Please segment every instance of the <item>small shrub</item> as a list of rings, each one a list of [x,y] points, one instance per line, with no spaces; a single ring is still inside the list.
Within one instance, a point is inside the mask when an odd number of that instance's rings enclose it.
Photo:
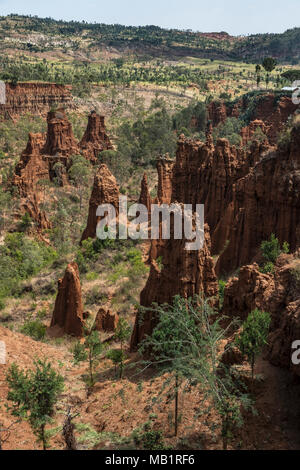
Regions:
[[[222,280],[219,280],[219,302],[220,308],[222,308],[224,300],[224,294],[226,285],[226,281]]]
[[[286,241],[283,244],[281,249],[280,244],[278,238],[276,238],[274,234],[271,234],[270,240],[263,241],[261,244],[261,248],[262,254],[267,263],[275,263],[278,257],[281,253],[289,253],[289,245]]]
[[[32,338],[37,341],[43,340],[45,337],[47,327],[39,320],[28,320],[28,321],[24,323],[20,330],[21,333],[31,337]]]

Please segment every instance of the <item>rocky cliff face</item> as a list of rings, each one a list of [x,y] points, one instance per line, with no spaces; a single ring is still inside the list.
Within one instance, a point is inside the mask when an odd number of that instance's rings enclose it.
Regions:
[[[95,165],[98,161],[98,156],[101,151],[113,149],[111,142],[107,134],[104,120],[104,116],[99,116],[94,110],[89,115],[87,128],[83,137],[80,143],[80,147],[82,152],[86,157],[89,160]]]
[[[16,119],[20,116],[27,113],[37,115],[46,116],[49,109],[54,106],[63,106],[67,108],[74,108],[72,97],[69,86],[53,84],[51,83],[19,83],[15,85],[8,83],[6,85],[6,104],[0,104],[0,119]]]
[[[55,303],[51,324],[51,328],[58,326],[63,333],[79,337],[83,336],[83,310],[79,272],[78,267],[76,263],[72,263],[67,266],[64,277],[58,281],[58,292]]]
[[[96,229],[99,218],[96,216],[96,212],[99,205],[104,204],[112,204],[116,211],[117,215],[119,211],[119,188],[116,180],[105,164],[101,164],[96,174],[94,179],[94,183],[90,200],[89,205],[89,212],[88,216],[87,225],[82,236],[82,241],[88,238],[96,238]]]
[[[172,223],[171,226],[171,236],[170,240],[164,240],[160,246],[161,266],[154,260],[152,260],[149,277],[140,297],[140,304],[144,307],[151,307],[153,302],[160,304],[167,303],[172,303],[173,297],[178,294],[185,298],[191,297],[202,292],[207,297],[213,297],[218,295],[218,286],[213,265],[213,260],[210,255],[210,243],[209,230],[207,226],[205,232],[205,243],[203,249],[190,251],[185,249],[186,239],[175,240],[172,234]],[[140,341],[147,335],[151,333],[157,322],[157,318],[154,312],[147,311],[142,313],[138,313],[136,317],[135,325],[131,340],[131,350],[135,350]],[[155,239],[152,243],[156,243]]]
[[[170,166],[170,172],[160,170],[159,193],[163,195],[163,200],[194,205],[205,204],[205,219],[210,228],[212,240],[212,254],[220,255],[217,266],[217,273],[231,272],[241,265],[249,263],[255,256],[262,241],[268,239],[273,232],[282,242],[287,241],[293,251],[300,243],[300,213],[299,209],[300,167],[300,136],[299,127],[295,126],[291,133],[291,142],[288,148],[281,150],[271,146],[266,142],[261,143],[254,141],[249,149],[237,148],[229,145],[227,139],[219,139],[215,146],[208,135],[207,143],[180,138],[175,162]]]
[[[248,173],[234,184],[231,207],[230,227],[227,233],[228,243],[218,262],[217,268],[218,272],[227,272],[249,262],[254,257],[261,242],[269,238],[272,233],[276,234],[282,244],[286,240],[293,252],[300,243],[300,138],[299,126],[295,126],[291,133],[291,142],[289,148],[282,150],[271,148],[265,151],[255,165],[251,167]],[[224,219],[219,225],[225,224]]]
[[[30,132],[26,149],[22,152],[20,160],[15,169],[14,184],[19,188],[20,196],[25,197],[34,190],[35,187],[38,180],[43,179],[49,179],[49,172],[48,165],[42,154],[42,150],[44,146],[46,137],[44,134],[35,134],[31,133]]]
[[[264,132],[267,136],[270,143],[275,145],[277,138],[284,128],[289,118],[297,109],[297,105],[293,104],[291,97],[285,96],[278,97],[272,92],[258,95],[257,101],[251,114],[250,133],[253,126],[252,121],[260,121],[264,123]],[[214,127],[225,122],[228,117],[238,117],[246,111],[249,105],[247,99],[240,98],[233,106],[226,105],[224,101],[214,101],[209,104],[207,108],[208,118]],[[247,135],[247,131],[243,130],[242,133],[243,143],[247,142],[246,139]]]
[[[264,274],[260,272],[256,264],[245,266],[240,270],[239,276],[231,279],[226,286],[224,296],[223,312],[230,317],[235,316],[245,319],[250,312],[256,308],[269,312],[272,319],[268,345],[267,356],[272,364],[291,369],[295,374],[300,375],[300,367],[291,363],[292,347],[292,342],[300,339],[300,292],[299,288],[300,270],[300,261],[297,255],[281,255],[277,261],[274,274]]]

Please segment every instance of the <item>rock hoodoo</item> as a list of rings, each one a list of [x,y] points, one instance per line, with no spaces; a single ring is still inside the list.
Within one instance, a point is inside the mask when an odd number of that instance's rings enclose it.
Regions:
[[[82,241],[88,238],[96,238],[96,230],[98,219],[96,212],[99,205],[104,204],[110,204],[116,209],[116,215],[118,215],[119,209],[119,188],[115,178],[105,164],[101,164],[95,175],[93,188],[89,204],[89,211],[87,225],[82,236]]]
[[[59,110],[49,112],[47,117],[47,121],[48,127],[45,145],[43,149],[43,154],[51,156],[59,155],[61,157],[68,157],[77,153],[79,153],[79,147],[72,130],[72,125],[68,120],[64,109],[57,109]]]
[[[163,240],[159,252],[161,259],[162,267],[154,259],[151,264],[150,273],[145,287],[141,293],[140,300],[141,307],[151,307],[153,302],[160,304],[167,303],[172,303],[173,297],[178,294],[185,298],[193,297],[195,294],[204,293],[206,297],[216,297],[218,294],[218,286],[213,264],[213,260],[210,255],[210,239],[208,225],[205,229],[205,243],[203,249],[190,251],[185,249],[186,239],[175,240],[172,234],[172,223],[171,226],[171,236],[170,240]],[[142,313],[137,313],[134,329],[131,340],[131,350],[135,350],[139,343],[145,336],[150,334],[155,326],[157,319],[155,312],[146,311]],[[156,243],[155,239],[152,243]]]
[[[34,203],[35,209],[31,211],[36,222],[40,223],[41,219],[41,215],[36,217],[39,197],[39,193],[38,182],[44,180],[53,180],[57,175],[56,163],[60,163],[60,168],[61,184],[67,184],[67,171],[70,166],[72,156],[81,153],[88,159],[92,161],[99,152],[110,146],[109,139],[105,132],[104,123],[104,119],[95,113],[91,114],[89,119],[88,128],[80,144],[77,141],[74,136],[71,123],[69,122],[64,109],[57,109],[59,110],[49,112],[47,118],[47,133],[43,134],[36,134],[30,133],[26,149],[22,152],[20,160],[15,169],[15,174],[13,180],[13,184],[17,186],[21,197],[21,205],[28,205],[28,201],[31,200],[30,207]]]
[[[110,332],[114,332],[116,329],[118,324],[119,318],[117,314],[114,314],[109,311],[111,310],[107,310],[101,307],[97,314],[95,321],[95,329],[99,331]]]
[[[101,151],[113,149],[111,142],[107,134],[104,120],[104,116],[100,116],[93,110],[88,117],[88,123],[87,128],[83,137],[79,145],[83,154],[94,164],[98,162],[98,156]]]
[[[80,279],[78,267],[76,263],[72,263],[67,266],[64,277],[58,281],[58,291],[55,303],[51,324],[51,328],[57,326],[60,328],[63,333],[79,337],[83,336],[83,328],[84,324],[83,317],[83,310]]]

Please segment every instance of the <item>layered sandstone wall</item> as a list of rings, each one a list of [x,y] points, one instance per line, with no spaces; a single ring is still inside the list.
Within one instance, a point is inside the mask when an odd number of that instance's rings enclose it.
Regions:
[[[60,85],[53,83],[19,83],[15,85],[6,82],[6,104],[0,104],[0,119],[16,119],[22,115],[27,114],[46,116],[50,108],[55,107],[64,107],[70,109],[74,108],[73,99],[71,93],[71,87],[66,85]]]

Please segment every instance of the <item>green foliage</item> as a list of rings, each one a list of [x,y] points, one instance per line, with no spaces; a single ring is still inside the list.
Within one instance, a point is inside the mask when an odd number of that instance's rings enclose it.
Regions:
[[[33,222],[29,214],[27,212],[22,216],[20,225],[20,229],[22,232],[26,232],[32,225]]]
[[[141,430],[135,430],[133,434],[133,438],[136,445],[140,447],[144,450],[165,450],[165,445],[162,431],[151,428],[150,423],[146,423]]]
[[[226,285],[226,281],[222,280],[219,280],[219,300],[220,308],[222,308],[224,300],[224,294]]]
[[[275,68],[277,64],[277,60],[271,57],[267,57],[263,60],[262,64],[264,68],[267,72],[272,72]]]
[[[144,360],[143,364],[156,366],[160,375],[167,372],[175,377],[175,386],[171,386],[175,400],[175,434],[178,415],[178,390],[185,383],[191,386],[197,386],[203,396],[203,407],[199,409],[198,416],[202,414],[208,414],[212,406],[217,411],[221,419],[223,444],[225,450],[233,429],[242,423],[241,405],[249,406],[248,399],[237,380],[219,359],[219,341],[226,336],[226,331],[221,328],[220,324],[222,317],[215,320],[216,316],[208,301],[198,297],[186,300],[176,296],[172,305],[154,306],[152,310],[160,321],[150,336],[146,337],[140,348],[141,353],[150,352],[152,358]],[[212,404],[210,408],[207,403],[208,398]],[[227,327],[232,329],[232,323]]]
[[[125,352],[120,349],[115,349],[108,351],[106,356],[107,358],[108,359],[112,361],[115,366],[115,371],[116,369],[116,367],[119,366],[120,368],[120,377],[121,379],[122,375],[124,361],[126,357],[124,353]]]
[[[283,244],[281,249],[279,240],[275,237],[275,234],[271,234],[270,240],[264,241],[261,244],[261,248],[262,254],[267,263],[275,263],[278,257],[281,253],[288,253],[289,251],[289,245],[286,241]]]
[[[96,261],[99,255],[104,249],[112,247],[115,245],[115,240],[108,238],[102,240],[97,238],[95,239],[89,238],[83,241],[80,248],[77,252],[76,257],[76,261],[78,265],[80,273],[87,273],[89,270],[90,263]]]
[[[267,136],[263,133],[262,129],[258,126],[255,130],[255,131],[248,145],[251,146],[251,145],[254,141],[258,141],[258,142],[262,143],[267,140]]]
[[[142,117],[132,123],[128,121],[124,122],[117,130],[118,140],[118,153],[121,154],[121,159],[126,159],[137,165],[154,165],[158,156],[167,153],[174,154],[176,147],[176,137],[174,134],[171,117],[164,105],[159,109],[143,118]]]
[[[131,329],[128,323],[124,318],[120,318],[115,332],[115,337],[121,344],[121,349],[123,349],[124,345],[124,344],[130,337],[131,333]]]
[[[267,343],[267,338],[269,330],[271,319],[270,314],[266,312],[263,312],[257,309],[251,312],[246,320],[243,324],[241,332],[235,341],[236,346],[238,347],[242,354],[246,355],[251,365],[252,375],[252,379],[254,375],[254,369],[255,363],[257,356],[261,353],[262,349]]]
[[[51,420],[54,413],[54,408],[59,396],[63,389],[64,380],[62,376],[56,373],[49,362],[39,360],[34,363],[36,369],[24,372],[14,363],[9,369],[6,378],[9,389],[7,397],[8,401],[12,402],[12,405],[7,407],[13,415],[23,419],[28,419],[30,425],[39,442],[43,443],[43,448],[45,451],[49,444],[47,438],[45,427]]]
[[[80,211],[82,208],[82,204],[84,195],[87,195],[88,184],[91,173],[91,167],[87,159],[80,155],[76,155],[72,157],[72,164],[68,171],[71,180],[78,190],[80,199]]]
[[[44,38],[40,41],[31,42],[27,39],[16,43],[15,47],[21,51],[44,52],[56,50],[58,46],[55,38],[59,36],[61,43],[60,47],[63,52],[83,50],[102,47],[122,47],[138,45],[140,49],[144,45],[148,49],[162,47],[170,58],[172,54],[199,57],[206,57],[212,61],[217,58],[225,56],[234,60],[250,60],[254,62],[270,53],[286,61],[298,58],[299,38],[299,28],[290,29],[282,34],[255,34],[232,41],[227,33],[223,33],[223,40],[203,36],[189,30],[165,29],[152,25],[135,27],[116,24],[111,25],[74,21],[69,22],[47,18],[42,19],[35,16],[10,15],[0,18],[0,31],[2,35],[8,36],[13,32],[14,34],[23,33],[26,37],[32,33],[40,33],[35,36],[48,36],[46,43]],[[58,66],[53,69],[45,61],[41,61],[36,68],[32,68],[11,66],[2,68],[5,79],[24,80],[24,73],[31,73],[27,79],[34,80],[39,79],[49,81],[65,80],[69,78],[68,70],[62,69],[57,77]],[[112,64],[115,70],[114,81],[118,78],[125,65],[123,60],[115,59]],[[87,70],[81,83],[89,81],[90,76],[88,64],[84,63]],[[200,76],[194,75],[181,78],[196,83]],[[147,70],[137,70],[136,75],[144,77]],[[73,75],[80,76],[80,71],[76,67]],[[177,66],[178,70],[176,76],[180,75],[179,70],[187,67]],[[132,78],[123,72],[128,82]],[[162,81],[165,77],[160,75],[156,78]],[[170,75],[164,79],[170,82]],[[106,71],[105,78],[108,74],[107,69],[102,69]],[[148,75],[151,79],[151,70]]]
[[[20,332],[33,338],[34,340],[39,341],[43,340],[45,337],[47,328],[41,321],[37,319],[38,320],[29,320],[25,322],[22,326],[20,330]]]
[[[45,267],[51,265],[58,255],[53,248],[42,243],[31,239],[22,233],[18,232],[10,233],[5,236],[4,244],[0,246],[0,298],[10,295],[17,291],[20,281],[35,275]]]
[[[300,80],[300,70],[298,69],[291,69],[287,71],[286,71],[281,74],[282,77],[290,81],[291,82],[293,82],[297,80]]]
[[[228,139],[231,145],[239,146],[241,141],[240,130],[244,126],[244,122],[237,118],[227,118],[225,122],[214,128],[213,132],[213,136],[215,141],[220,138],[224,138]]]
[[[260,269],[261,272],[266,274],[271,273],[269,274],[273,274],[275,269],[274,263],[270,261],[269,261],[263,265]]]
[[[277,141],[278,148],[282,151],[284,152],[288,152],[290,147],[291,139],[291,129],[287,128],[279,134]]]
[[[196,132],[204,132],[206,127],[207,119],[206,107],[204,103],[200,102],[192,102],[190,105],[177,112],[173,117],[173,127],[179,135],[183,132],[186,136],[189,136]]]
[[[77,342],[74,346],[73,353],[74,363],[78,364],[87,360],[89,365],[89,373],[87,377],[84,377],[84,380],[87,386],[87,392],[89,396],[97,380],[95,369],[99,361],[99,357],[103,351],[103,346],[97,331],[91,330],[87,332],[86,331],[84,343]]]
[[[117,349],[112,350],[107,353],[107,358],[111,360],[115,365],[119,365],[120,371],[120,378],[122,378],[124,370],[124,362],[126,358],[124,351],[124,345],[126,341],[130,338],[131,333],[131,329],[128,323],[124,318],[120,318],[114,335],[115,339],[121,343],[121,350],[115,350]]]

